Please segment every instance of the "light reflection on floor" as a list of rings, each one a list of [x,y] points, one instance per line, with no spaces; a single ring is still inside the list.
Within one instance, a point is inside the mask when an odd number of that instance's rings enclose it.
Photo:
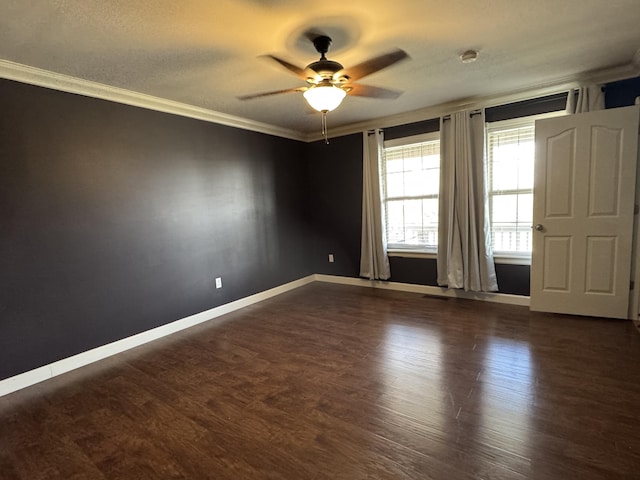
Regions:
[[[441,371],[442,363],[440,334],[436,329],[428,327],[397,324],[390,324],[386,330],[382,347],[384,363],[382,370],[382,378],[386,392],[380,398],[382,413],[390,423],[416,431],[421,435],[429,436],[429,432],[441,432],[444,426],[445,416],[447,412],[446,397],[443,393]]]
[[[485,347],[484,366],[477,384],[482,391],[481,419],[482,433],[489,444],[504,444],[512,453],[531,458],[531,436],[534,401],[535,371],[531,356],[530,345],[526,342],[509,339],[490,337],[489,342]]]

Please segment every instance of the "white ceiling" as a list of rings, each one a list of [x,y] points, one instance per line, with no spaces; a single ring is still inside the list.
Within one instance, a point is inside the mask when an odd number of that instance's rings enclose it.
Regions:
[[[277,64],[259,56],[272,53],[302,67],[319,57],[303,34],[311,29],[329,34],[335,40],[327,56],[348,67],[398,47],[406,51],[412,58],[365,78],[358,83],[405,91],[396,101],[348,96],[340,108],[329,114],[330,128],[343,127],[462,99],[489,96],[578,80],[587,72],[610,69],[637,75],[639,71],[632,61],[640,46],[640,2],[636,0],[451,0],[447,1],[407,0],[321,0],[112,0],[108,1],[68,0],[0,0],[0,59],[82,79],[166,99],[308,135],[319,130],[320,114],[312,114],[299,92],[240,102],[238,96],[305,85],[302,81]],[[477,62],[463,65],[457,56],[467,49],[480,50]]]

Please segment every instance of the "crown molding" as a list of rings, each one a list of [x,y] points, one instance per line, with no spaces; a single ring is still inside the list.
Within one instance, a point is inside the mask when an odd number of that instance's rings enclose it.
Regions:
[[[605,84],[634,77],[640,75],[640,64],[629,63],[611,68],[596,70],[558,79],[541,84],[531,85],[525,88],[505,93],[482,97],[469,97],[404,113],[372,119],[335,128],[331,130],[332,137],[339,137],[377,128],[387,128],[436,118],[461,110],[487,108],[530,99],[561,93],[588,84]],[[308,142],[318,141],[324,138],[315,133],[304,138]]]
[[[298,132],[255,121],[157,97],[70,76],[5,60],[0,59],[0,78],[6,79],[65,92],[82,95],[161,112],[173,114],[237,128],[300,141],[307,141],[306,136]]]
[[[85,96],[177,115],[256,132],[306,142],[322,141],[322,136],[317,133],[303,133],[207,109],[123,89],[5,60],[0,59],[0,78]],[[591,71],[545,83],[531,86],[511,92],[482,97],[469,97],[404,113],[359,122],[332,129],[332,137],[338,137],[352,134],[375,128],[386,128],[439,117],[459,110],[485,108],[563,92],[587,84],[602,84],[630,78],[640,75],[640,61],[636,61],[634,56],[634,62],[616,67]]]

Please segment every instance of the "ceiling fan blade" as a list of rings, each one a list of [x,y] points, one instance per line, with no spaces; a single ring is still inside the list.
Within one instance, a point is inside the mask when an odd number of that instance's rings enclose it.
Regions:
[[[298,77],[304,80],[308,77],[305,74],[305,69],[292,64],[289,62],[273,55],[268,54],[263,56],[263,57],[271,59],[275,61],[288,70],[293,73]]]
[[[388,67],[409,57],[409,55],[404,51],[400,49],[396,49],[396,50],[380,56],[372,58],[353,67],[345,69],[344,72],[339,72],[335,75],[346,74],[350,80],[357,80]]]
[[[236,97],[240,100],[249,100],[262,97],[280,94],[286,93],[299,92],[304,92],[308,87],[299,87],[297,88],[292,88],[274,91],[266,92],[255,94],[246,95]]]
[[[347,93],[351,96],[370,97],[374,98],[387,99],[395,99],[404,93],[400,91],[383,88],[365,85],[355,84],[347,84],[352,89]]]

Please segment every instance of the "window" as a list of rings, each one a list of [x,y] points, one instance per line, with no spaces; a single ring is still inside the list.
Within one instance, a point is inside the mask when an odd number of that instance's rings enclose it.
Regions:
[[[488,176],[488,183],[492,246],[495,253],[502,253],[526,255],[531,253],[533,206],[533,183],[535,146],[534,141],[534,121],[518,119],[489,124],[487,130]]]
[[[535,149],[535,120],[559,115],[563,112],[553,112],[553,113],[496,122],[487,124],[487,142],[488,186],[492,244],[494,253],[498,256],[531,256],[532,246],[533,198]]]
[[[438,203],[440,176],[440,149],[439,132],[427,134],[385,141],[381,169],[383,203],[385,208],[387,240],[388,249],[406,249],[436,251],[438,239]]]

